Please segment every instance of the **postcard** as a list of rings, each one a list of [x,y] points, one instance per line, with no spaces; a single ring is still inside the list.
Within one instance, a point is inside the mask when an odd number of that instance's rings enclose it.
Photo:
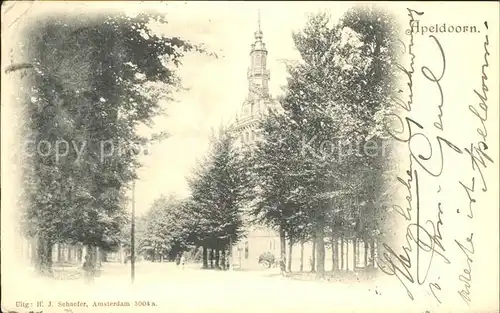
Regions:
[[[498,2],[304,2],[7,1],[2,5],[1,198],[1,312],[73,313],[88,312],[235,312],[499,312],[499,27]]]

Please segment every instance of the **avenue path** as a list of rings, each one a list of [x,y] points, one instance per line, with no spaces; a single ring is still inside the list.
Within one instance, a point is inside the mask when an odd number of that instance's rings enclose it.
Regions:
[[[150,312],[252,312],[349,312],[358,309],[370,307],[370,312],[400,312],[401,300],[406,301],[404,292],[398,285],[399,297],[395,297],[393,303],[387,303],[387,297],[381,297],[377,286],[381,281],[365,283],[358,282],[350,283],[337,283],[313,281],[299,281],[280,277],[277,269],[272,269],[261,271],[225,271],[203,270],[199,268],[199,264],[187,266],[184,270],[176,267],[174,263],[161,263],[137,262],[135,283],[130,285],[130,264],[103,263],[103,274],[95,280],[95,284],[88,286],[83,283],[83,279],[67,281],[35,278],[27,274],[19,279],[18,284],[12,288],[6,297],[3,305],[9,305],[8,309],[22,311],[12,307],[17,301],[32,302],[34,312],[41,312],[36,307],[36,301],[44,301],[45,307],[51,300],[52,308],[43,307],[43,312]],[[155,307],[109,307],[99,308],[91,307],[94,301],[116,301],[127,302],[144,301],[145,305],[154,303]],[[71,304],[87,302],[88,308]],[[68,302],[70,306],[58,306],[59,301],[64,303]]]

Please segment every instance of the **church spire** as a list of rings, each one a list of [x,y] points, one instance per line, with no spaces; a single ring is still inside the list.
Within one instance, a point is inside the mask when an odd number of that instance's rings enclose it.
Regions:
[[[263,34],[261,28],[261,21],[260,8],[258,11],[258,27],[256,32],[255,33],[255,38],[259,43],[262,40],[263,36]]]
[[[261,17],[260,10],[258,10],[257,23],[257,29],[255,32],[255,40],[251,47],[250,55],[251,59],[250,66],[247,73],[249,84],[249,94],[248,99],[260,99],[269,97],[268,83],[270,78],[269,71],[266,66],[267,64],[267,51],[265,43],[263,41],[263,34],[261,28]]]
[[[253,44],[251,46],[252,52],[256,50],[266,51],[266,47],[265,44],[262,39],[263,39],[263,33],[261,29],[261,18],[260,9],[258,10],[257,29],[254,34],[255,40]]]
[[[260,13],[260,9],[258,9],[258,30],[260,31],[261,30],[261,26]]]

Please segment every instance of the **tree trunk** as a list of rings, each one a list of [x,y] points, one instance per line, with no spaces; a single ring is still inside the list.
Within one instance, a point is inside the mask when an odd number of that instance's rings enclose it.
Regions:
[[[72,262],[73,260],[73,247],[70,243],[68,246],[67,244],[67,260],[68,262]]]
[[[214,268],[214,261],[215,255],[215,251],[212,247],[210,250],[210,268]]]
[[[48,240],[47,240],[45,248],[46,248],[45,259],[45,267],[46,275],[51,276],[53,275],[52,263],[53,263],[52,257],[53,243]]]
[[[341,259],[340,261],[341,265],[341,269],[343,272],[344,268],[344,237],[342,234],[341,238],[340,247],[341,251],[340,255]]]
[[[42,236],[37,238],[36,251],[36,259],[35,268],[38,274],[46,276],[52,276],[52,244],[46,239]]]
[[[203,263],[202,267],[205,269],[208,268],[208,252],[206,247],[204,245],[202,248],[202,255]]]
[[[375,266],[375,242],[372,238],[371,243],[370,251],[371,255],[371,265],[370,263],[371,268],[374,268]]]
[[[367,268],[368,266],[368,251],[369,249],[367,239],[365,239],[367,238],[363,239],[364,243],[364,267]]]
[[[220,250],[216,249],[218,250],[215,250],[215,268],[219,269],[220,267]]]
[[[331,239],[332,255],[332,272],[334,272],[337,268],[336,269],[337,263],[337,250],[335,237],[334,237],[332,233]]]
[[[317,227],[316,234],[316,239],[317,265],[317,269],[316,267],[318,277],[323,277],[325,273],[325,255],[324,234],[324,228],[321,224]]]
[[[36,266],[37,262],[37,242],[34,238],[33,240],[32,238],[30,247],[31,249],[31,264],[35,266]]]
[[[315,272],[316,271],[315,267],[316,263],[316,237],[317,236],[313,235],[312,248],[312,253],[310,263],[311,272]]]
[[[353,240],[353,270],[356,270],[357,262],[357,251],[358,253],[357,244],[357,238],[356,236]]]
[[[280,269],[282,273],[285,273],[286,271],[285,265],[286,263],[286,244],[285,231],[283,226],[280,226],[279,232],[280,240]]]
[[[304,241],[301,241],[300,246],[300,269],[299,267],[300,272],[303,272],[304,264]]]
[[[62,247],[61,243],[57,243],[57,263],[60,263],[62,260]]]
[[[346,239],[346,269],[348,272],[350,268],[349,265],[349,239]]]
[[[290,272],[291,272],[292,260],[292,254],[293,242],[290,238],[289,243],[288,258],[287,267],[287,271]]]
[[[221,267],[224,271],[226,268],[226,252],[225,247],[223,250],[222,248],[221,255],[221,261],[220,259],[221,265]]]
[[[72,261],[73,259],[73,257],[71,255],[71,247],[72,247],[71,245],[67,245],[66,248],[66,261],[68,261],[68,263]]]
[[[99,247],[93,247],[93,262],[95,267],[100,267],[100,254]]]
[[[63,261],[65,262],[69,262],[69,246],[66,244],[64,244],[63,247]]]
[[[87,254],[89,255],[89,259],[91,266],[92,264],[92,269],[96,268],[95,267],[95,248],[90,245],[88,245],[87,248]]]
[[[335,254],[336,266],[336,270],[339,270],[340,269],[339,262],[339,250],[340,252],[338,238],[336,238],[335,243]]]

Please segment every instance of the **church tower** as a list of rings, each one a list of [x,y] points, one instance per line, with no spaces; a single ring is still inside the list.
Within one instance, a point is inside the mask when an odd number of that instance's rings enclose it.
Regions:
[[[257,29],[254,33],[253,42],[250,47],[250,64],[247,70],[248,92],[241,108],[241,112],[230,129],[237,139],[235,145],[240,148],[244,147],[251,149],[254,147],[255,142],[259,137],[259,122],[263,115],[267,113],[268,109],[277,107],[276,101],[272,98],[269,90],[270,72],[267,66],[268,51],[263,40],[263,33],[261,29],[260,11],[258,15]],[[232,247],[232,265],[246,268],[259,267],[258,260],[261,253],[268,252],[277,253],[276,250],[279,245],[279,237],[273,230],[261,225],[254,225],[250,214],[243,214],[243,218],[245,238],[236,245]]]
[[[267,66],[267,61],[268,53],[265,42],[263,40],[263,33],[261,27],[260,12],[259,10],[257,25],[257,29],[254,33],[253,42],[250,47],[250,64],[247,70],[248,92],[242,106],[241,111],[231,128],[235,133],[238,139],[238,146],[250,144],[257,138],[257,131],[256,127],[260,118],[266,113],[268,109],[275,106],[275,102],[272,98],[269,90],[270,72]]]
[[[258,28],[254,35],[255,42],[251,46],[250,57],[251,61],[247,73],[249,89],[247,99],[251,101],[252,100],[268,99],[270,97],[269,92],[269,87],[270,73],[267,67],[267,52],[265,44],[263,41],[263,34],[261,28],[260,17],[260,13],[259,11],[258,22]]]

